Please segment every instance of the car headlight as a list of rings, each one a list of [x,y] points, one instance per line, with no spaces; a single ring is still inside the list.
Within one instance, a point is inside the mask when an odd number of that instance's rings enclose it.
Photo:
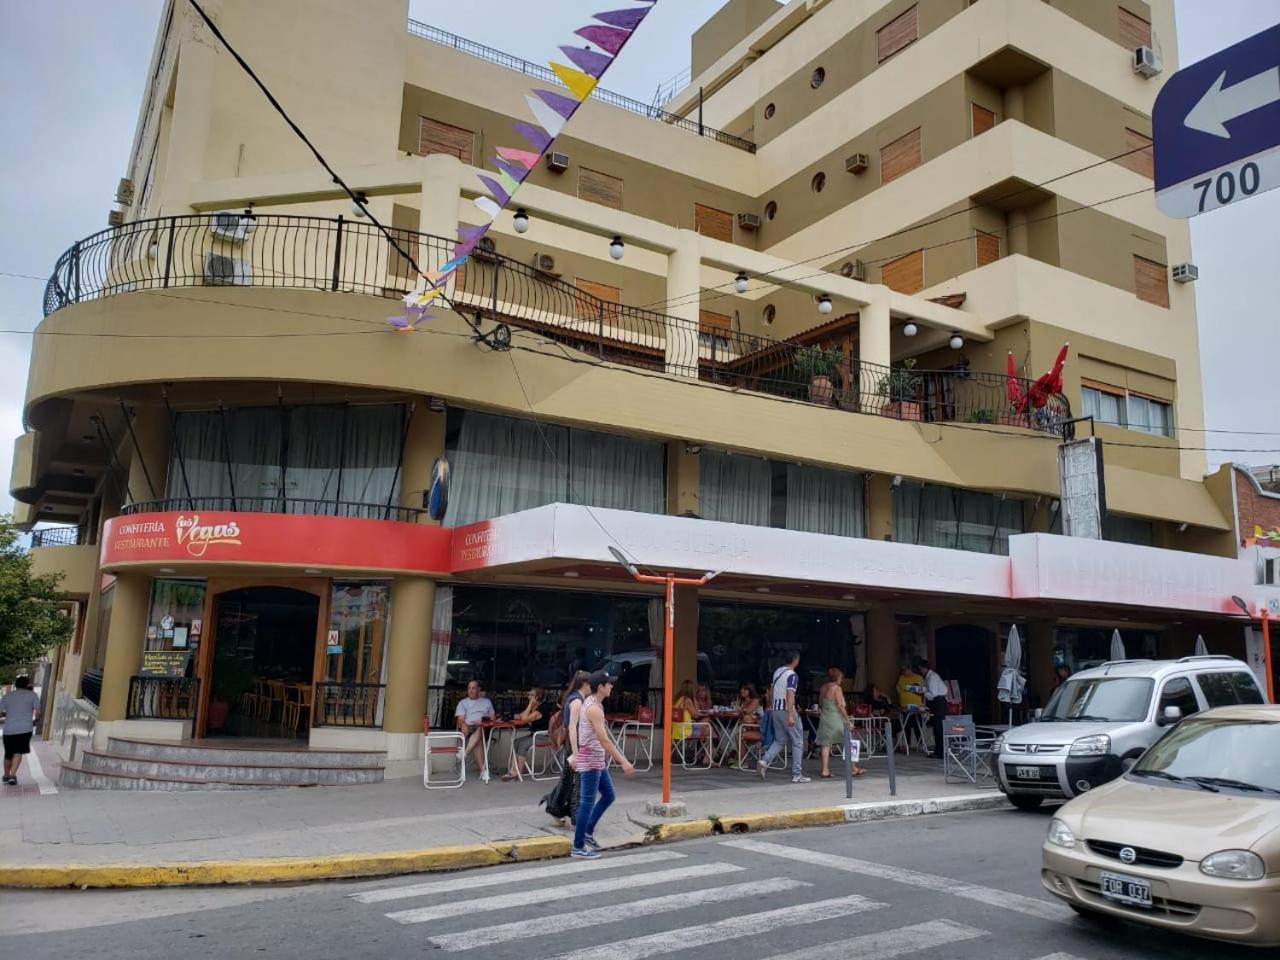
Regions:
[[[1103,756],[1109,754],[1111,750],[1111,741],[1108,735],[1095,735],[1078,739],[1073,742],[1069,752],[1071,756]]]
[[[1003,749],[1003,736],[998,736],[993,741],[990,748],[990,752],[994,755],[999,755]]]
[[[1062,820],[1054,818],[1050,823],[1048,830],[1047,839],[1050,844],[1066,848],[1073,848],[1076,844],[1076,837],[1067,825]]]
[[[1203,859],[1200,864],[1200,871],[1208,876],[1240,880],[1259,880],[1265,876],[1266,871],[1264,862],[1257,854],[1244,850],[1228,850],[1215,853]]]

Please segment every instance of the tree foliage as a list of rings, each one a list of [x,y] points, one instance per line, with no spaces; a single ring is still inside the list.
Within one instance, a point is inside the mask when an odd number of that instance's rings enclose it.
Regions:
[[[64,597],[59,588],[61,574],[33,574],[31,557],[20,542],[20,534],[9,516],[0,516],[0,673],[10,673],[14,667],[42,656],[52,648],[67,642],[72,634],[73,624],[64,607]]]

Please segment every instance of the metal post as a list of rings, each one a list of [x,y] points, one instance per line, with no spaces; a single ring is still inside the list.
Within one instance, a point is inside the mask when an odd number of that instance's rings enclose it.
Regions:
[[[344,218],[340,213],[337,218],[332,273],[331,290],[336,292],[339,288],[340,265],[342,244]]]
[[[853,752],[853,745],[852,726],[850,721],[846,720],[846,733],[845,748],[844,752],[845,756],[845,773],[846,799],[852,799],[853,795],[853,762],[852,758]]]
[[[223,450],[226,466],[231,497],[232,511],[238,511],[238,506],[236,495],[231,451],[225,419],[225,408],[219,400],[218,410],[223,444]]]
[[[663,741],[662,802],[668,805],[671,801],[672,705],[674,639],[675,597],[675,578],[670,574],[666,576],[664,655],[663,673],[664,677]]]
[[[190,509],[195,509],[181,445],[176,429],[176,417],[169,402],[166,389],[162,389],[162,393],[171,428],[171,437],[180,468],[180,473],[187,496]]]
[[[152,499],[158,499],[158,495],[150,474],[148,470],[131,421],[130,413],[122,399],[119,402],[125,424],[134,446],[134,451],[138,458],[145,479],[150,490]]]
[[[605,307],[602,300],[598,309],[598,340],[597,345],[599,358],[603,359],[603,349],[605,318]]]
[[[1270,643],[1269,610],[1264,606],[1261,611],[1263,658],[1263,662],[1266,679],[1266,686],[1268,702],[1275,703],[1274,679],[1272,669]]]
[[[704,91],[700,86],[698,96],[698,133],[700,137],[704,135],[703,113],[704,99]]]
[[[890,791],[890,796],[896,796],[896,744],[893,743],[892,724],[890,720],[889,727],[889,732],[886,738],[886,752]],[[905,720],[904,722],[904,735],[905,733]]]
[[[340,511],[343,471],[345,458],[347,430],[349,415],[350,403],[345,403],[343,409],[343,415],[340,430],[338,457],[338,467],[335,497],[335,516]]]
[[[72,252],[72,284],[73,302],[80,302],[81,288],[80,249],[80,242],[76,241],[73,245]]]
[[[498,315],[499,278],[500,279],[501,262],[495,256],[493,280],[491,290],[491,308],[495,321]]]
[[[385,511],[385,518],[390,519],[392,504],[397,484],[399,480],[404,453],[408,441],[410,428],[416,404],[411,403],[408,407],[405,416],[399,452],[394,471]]]
[[[176,217],[170,217],[169,232],[163,278],[163,287],[167,289],[170,285],[171,269],[175,244],[176,222]]]

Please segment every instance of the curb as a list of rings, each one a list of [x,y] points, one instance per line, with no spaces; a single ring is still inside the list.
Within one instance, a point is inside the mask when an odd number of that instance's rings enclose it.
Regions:
[[[67,888],[141,888],[286,883],[320,880],[364,879],[568,857],[570,846],[568,837],[540,836],[508,841],[375,853],[304,857],[178,862],[165,864],[41,865],[22,866],[0,864],[0,888],[52,889]],[[1001,808],[1007,803],[1002,793],[984,793],[945,798],[856,803],[786,811],[718,816],[651,826],[643,838],[643,844],[674,842],[731,833],[735,834],[883,820]]]

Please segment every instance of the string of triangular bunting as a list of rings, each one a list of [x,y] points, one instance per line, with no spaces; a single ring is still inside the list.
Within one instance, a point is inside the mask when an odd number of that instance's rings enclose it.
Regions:
[[[559,48],[572,65],[552,61],[549,66],[564,86],[563,91],[535,88],[525,97],[534,122],[517,122],[513,129],[528,147],[497,146],[492,163],[494,169],[477,176],[485,191],[473,201],[485,219],[478,225],[460,225],[450,260],[437,269],[427,271],[405,298],[406,314],[388,318],[388,322],[397,329],[408,333],[435,316],[428,312],[433,302],[443,294],[449,278],[463,265],[578,109],[589,96],[658,0],[634,0],[636,6],[593,14],[593,21],[573,32],[589,44],[584,47],[563,45]]]

